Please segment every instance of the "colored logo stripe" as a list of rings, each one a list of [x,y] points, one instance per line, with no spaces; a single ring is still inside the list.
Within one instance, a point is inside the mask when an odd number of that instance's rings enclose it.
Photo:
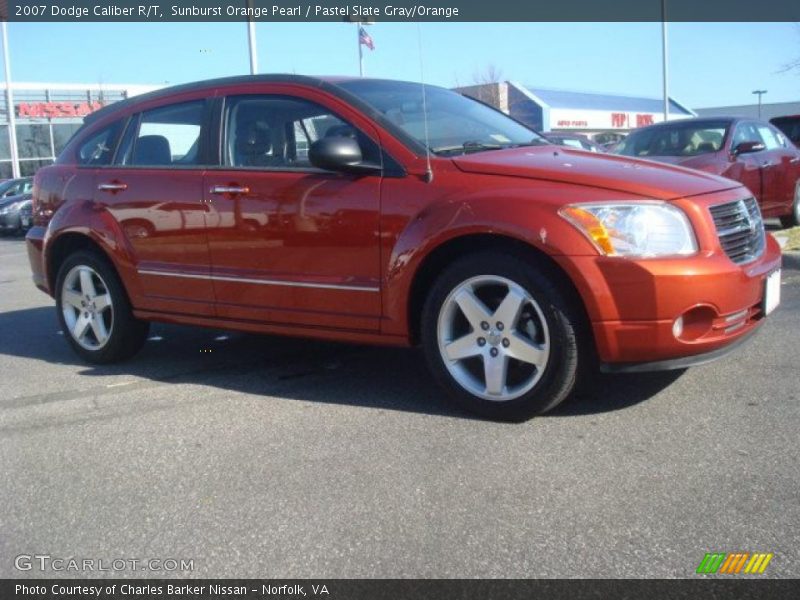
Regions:
[[[752,554],[744,552],[738,553],[706,553],[696,571],[699,574],[712,574],[716,573],[725,574],[738,574],[743,571],[746,574],[760,574],[764,572],[774,555],[773,553],[756,553]]]
[[[746,573],[763,573],[774,555],[771,553],[755,553],[752,557],[744,571]]]
[[[726,556],[724,553],[707,553],[697,569],[696,573],[716,573]]]

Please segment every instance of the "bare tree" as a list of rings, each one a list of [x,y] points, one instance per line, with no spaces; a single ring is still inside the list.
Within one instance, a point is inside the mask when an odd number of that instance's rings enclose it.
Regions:
[[[501,109],[501,100],[500,85],[503,81],[503,75],[502,70],[493,63],[489,63],[484,67],[473,71],[471,91],[470,95],[483,102]]]
[[[473,73],[473,82],[476,85],[491,84],[502,82],[503,78],[502,70],[493,63],[489,63],[482,69],[476,69]]]

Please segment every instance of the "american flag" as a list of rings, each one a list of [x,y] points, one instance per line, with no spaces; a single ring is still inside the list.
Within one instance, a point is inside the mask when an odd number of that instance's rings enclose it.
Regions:
[[[371,50],[375,49],[374,43],[370,35],[366,31],[363,26],[359,26],[359,43],[366,46]]]

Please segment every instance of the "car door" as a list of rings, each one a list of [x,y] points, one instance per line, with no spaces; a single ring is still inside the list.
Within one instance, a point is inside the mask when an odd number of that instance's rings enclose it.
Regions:
[[[206,148],[206,118],[210,110],[205,99],[199,98],[161,105],[133,116],[129,121],[112,165],[98,169],[96,180],[95,203],[106,210],[116,222],[138,275],[139,293],[144,303],[140,308],[152,310],[213,316],[214,309],[206,228],[207,207],[203,200],[203,177]]]
[[[739,144],[749,142],[763,143],[754,123],[747,121],[741,121],[736,124],[730,137],[729,150],[730,161],[728,166],[721,174],[726,177],[739,181],[751,191],[763,209],[765,199],[762,183],[762,165],[764,160],[763,151],[737,154],[736,149]]]
[[[378,330],[381,307],[380,296],[379,223],[381,176],[334,173],[314,168],[308,160],[308,146],[321,137],[335,135],[356,136],[366,157],[380,153],[375,134],[363,120],[356,128],[308,92],[304,95],[254,94],[226,97],[222,117],[221,167],[206,172],[204,191],[215,225],[209,228],[209,245],[217,310],[219,317],[285,324],[368,330]]]
[[[766,147],[768,164],[764,165],[764,186],[771,188],[772,203],[764,211],[767,216],[778,216],[791,214],[800,163],[800,153],[794,145],[788,141],[785,135],[773,126],[763,123],[758,125],[759,133]]]

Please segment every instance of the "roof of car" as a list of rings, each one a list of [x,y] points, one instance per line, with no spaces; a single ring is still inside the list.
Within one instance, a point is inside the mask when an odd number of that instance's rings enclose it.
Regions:
[[[107,115],[123,110],[127,107],[151,100],[167,97],[179,93],[203,89],[251,83],[294,83],[317,87],[323,87],[335,78],[329,79],[299,75],[279,74],[267,74],[265,75],[256,75],[234,76],[204,80],[175,85],[140,94],[106,106],[91,113],[84,118],[84,122],[89,123]]]

